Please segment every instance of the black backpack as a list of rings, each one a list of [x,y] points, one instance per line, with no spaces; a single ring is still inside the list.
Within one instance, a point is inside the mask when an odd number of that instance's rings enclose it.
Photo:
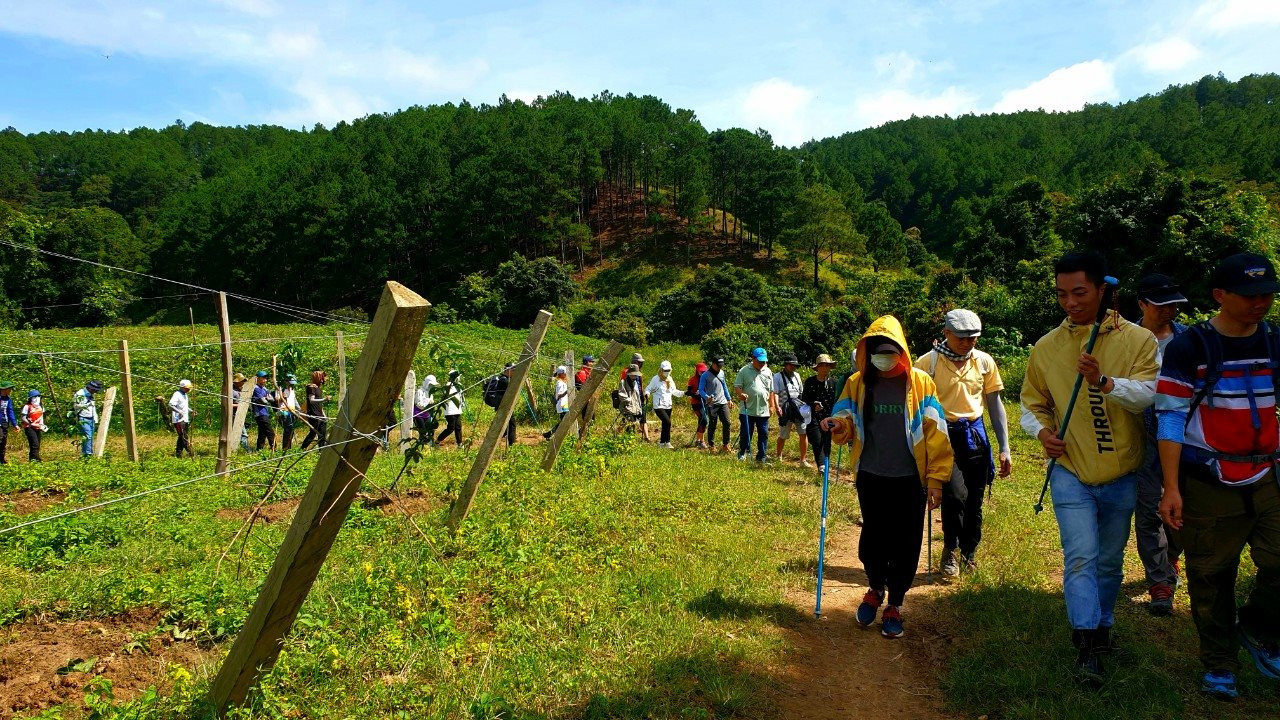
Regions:
[[[494,375],[487,379],[484,384],[483,391],[483,402],[488,406],[495,409],[499,407],[508,385],[509,381],[504,384],[505,377],[500,375]]]

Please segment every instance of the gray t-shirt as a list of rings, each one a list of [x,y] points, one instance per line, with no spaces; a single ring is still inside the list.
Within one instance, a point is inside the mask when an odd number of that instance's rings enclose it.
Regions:
[[[918,472],[906,429],[906,410],[905,406],[908,375],[904,373],[890,378],[882,377],[866,388],[864,414],[865,441],[858,469],[874,474],[887,477],[917,476]]]

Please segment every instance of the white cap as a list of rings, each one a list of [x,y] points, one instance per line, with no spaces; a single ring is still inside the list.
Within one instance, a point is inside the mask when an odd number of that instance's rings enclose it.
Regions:
[[[672,366],[670,362],[665,360],[660,363],[659,369],[662,371],[668,371],[668,372],[672,370]]]
[[[429,374],[424,378],[423,385],[428,386],[437,386],[438,382],[434,374]]]
[[[557,366],[552,376],[558,376],[563,374],[567,374],[567,369],[565,365]]]
[[[189,389],[193,387],[192,381],[186,379],[182,379],[178,384],[179,387],[185,389]]]
[[[981,322],[977,314],[970,310],[964,309],[955,309],[946,313],[944,321],[944,327],[960,337],[967,338],[981,335],[982,329]]]

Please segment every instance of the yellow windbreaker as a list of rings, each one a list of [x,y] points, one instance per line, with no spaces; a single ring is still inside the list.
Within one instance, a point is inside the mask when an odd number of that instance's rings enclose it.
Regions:
[[[1141,411],[1153,402],[1155,382],[1159,368],[1156,359],[1157,343],[1152,333],[1139,325],[1118,318],[1111,310],[1100,330],[1092,355],[1098,360],[1102,374],[1117,381],[1113,392],[1105,395],[1083,383],[1067,428],[1065,453],[1058,462],[1088,486],[1106,484],[1137,469],[1143,461],[1145,431]],[[1022,406],[1044,427],[1057,432],[1077,375],[1076,364],[1086,345],[1092,325],[1074,325],[1065,319],[1062,324],[1042,337],[1035,345],[1030,356],[1021,395]]]
[[[869,337],[888,337],[904,349],[899,363],[909,375],[905,404],[906,412],[904,419],[922,484],[929,488],[942,488],[942,483],[950,481],[953,464],[953,452],[947,430],[944,411],[936,396],[935,384],[927,372],[913,367],[904,333],[900,322],[890,314],[875,320],[861,338],[856,353],[857,371],[849,377],[833,408],[832,416],[839,424],[833,432],[833,441],[847,440],[851,445],[851,462],[856,473],[863,445],[864,433],[862,405],[864,401],[863,375],[869,354],[865,344]]]

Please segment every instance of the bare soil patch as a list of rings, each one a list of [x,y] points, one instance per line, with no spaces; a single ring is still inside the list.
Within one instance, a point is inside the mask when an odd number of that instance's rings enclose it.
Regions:
[[[266,523],[272,523],[290,520],[300,503],[301,497],[296,497],[266,504],[259,508],[257,518]],[[224,508],[216,513],[217,518],[244,521],[253,510],[253,506],[236,508]]]
[[[66,493],[62,491],[40,491],[28,490],[0,496],[0,509],[18,515],[26,515],[40,512],[47,508],[65,501]]]
[[[165,691],[168,685],[167,666],[177,663],[191,669],[211,653],[187,642],[174,642],[171,635],[162,632],[145,639],[160,623],[161,613],[156,610],[137,610],[124,615],[94,620],[64,621],[27,621],[0,628],[0,718],[10,718],[19,713],[27,714],[66,703],[80,704],[86,684],[97,674],[109,679],[116,699],[126,700],[134,698],[151,686]],[[136,640],[140,644],[126,650]]]
[[[388,514],[397,514],[406,513],[410,515],[415,515],[443,507],[447,502],[432,492],[415,488],[390,496],[383,494],[369,495],[361,494],[361,501],[366,508],[377,508]]]

